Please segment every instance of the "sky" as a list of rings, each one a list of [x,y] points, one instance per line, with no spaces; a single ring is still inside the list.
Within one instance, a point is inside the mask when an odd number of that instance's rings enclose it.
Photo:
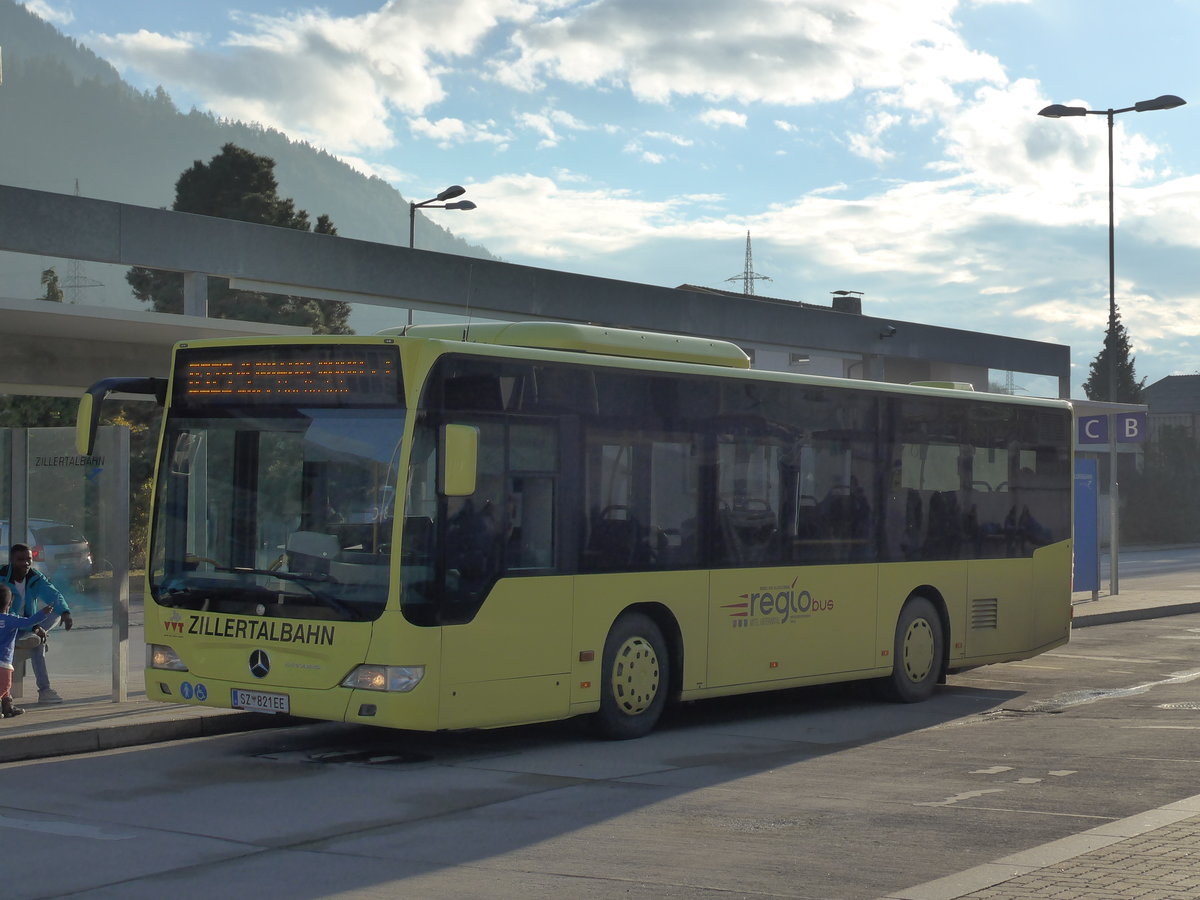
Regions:
[[[25,6],[104,58],[138,89],[165,88],[179,107],[263,124],[315,145],[392,184],[409,200],[429,199],[450,184],[463,184],[474,211],[430,210],[442,225],[510,262],[659,285],[693,284],[742,290],[747,232],[752,239],[755,294],[828,305],[832,290],[860,290],[865,314],[1071,345],[1074,398],[1103,342],[1109,302],[1107,116],[1050,119],[1036,113],[1053,102],[1105,111],[1171,93],[1191,102],[1177,109],[1117,114],[1113,130],[1116,300],[1133,346],[1138,377],[1200,373],[1200,69],[1194,59],[1200,36],[1200,4],[1190,0],[630,0],[332,0],[315,4],[244,0],[28,0]],[[1032,393],[1048,393],[1017,374],[1012,383]]]

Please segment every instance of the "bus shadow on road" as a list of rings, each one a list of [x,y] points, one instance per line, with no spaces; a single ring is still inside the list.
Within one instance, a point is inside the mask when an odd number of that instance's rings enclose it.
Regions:
[[[927,742],[898,740],[923,729],[978,721],[1021,693],[945,685],[926,703],[900,706],[875,699],[868,684],[841,684],[697,702],[673,707],[657,731],[641,739],[621,742],[595,740],[579,720],[474,732],[421,733],[333,723],[300,722],[290,727],[41,763],[50,779],[88,775],[88,801],[102,804],[113,821],[141,820],[151,799],[171,794],[169,831],[285,848],[222,862],[222,878],[229,885],[272,884],[276,894],[302,899],[367,889],[414,897],[454,895],[447,884],[484,877],[491,896],[519,896],[523,878],[554,879],[558,874],[605,879],[625,864],[631,834],[638,834],[649,855],[672,847],[673,865],[692,872],[688,896],[714,896],[698,886],[732,878],[714,859],[732,854],[747,871],[769,871],[773,842],[762,833],[801,836],[819,821],[830,840],[857,840],[865,815],[889,818],[900,807],[912,816],[913,800],[944,790],[940,774],[904,775],[929,766]],[[37,786],[14,784],[13,804],[34,803]],[[177,875],[148,873],[137,879],[139,887],[167,884]],[[818,880],[810,896],[834,896],[835,885]],[[633,867],[644,874],[659,871],[650,855]],[[153,814],[145,827],[160,827]],[[922,808],[919,818],[938,814]]]
[[[720,745],[731,739],[758,742],[777,764],[789,758],[798,761],[822,753],[863,745],[923,729],[971,720],[993,712],[1023,694],[1019,691],[944,685],[924,704],[895,704],[880,699],[870,682],[850,682],[672,704],[653,733],[635,741],[613,742],[596,739],[587,717],[548,723],[485,730],[433,733],[398,731],[373,727],[316,723],[263,737],[269,743],[288,742],[288,750],[265,752],[265,757],[326,764],[397,765],[426,762],[452,764],[461,761],[517,753],[543,757],[568,749],[573,757],[643,758],[681,740],[706,756],[705,744]],[[673,756],[667,764],[680,768],[695,764]]]

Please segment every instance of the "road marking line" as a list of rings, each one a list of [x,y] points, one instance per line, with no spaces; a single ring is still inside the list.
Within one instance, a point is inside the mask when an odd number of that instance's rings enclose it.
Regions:
[[[1065,667],[1057,666],[1050,666],[1016,663],[1012,663],[1013,668],[1014,667],[1036,669],[1040,669],[1056,671],[1061,671],[1065,670]]]
[[[1172,725],[1145,725],[1143,726],[1121,726],[1125,729],[1160,730],[1200,730],[1200,726]]]
[[[972,799],[992,793],[1004,792],[1004,789],[983,789],[985,790],[971,791],[952,796],[941,801],[931,802],[923,802],[915,803],[914,806],[931,807],[943,807],[952,805],[964,800]]]
[[[1011,771],[1013,767],[1003,766],[993,766],[989,768],[976,770],[972,770],[969,774],[999,774],[1004,772]]]
[[[23,819],[0,815],[0,827],[8,827],[56,835],[109,841],[131,839],[138,836],[132,833],[114,833],[95,826],[65,822],[43,821]]]
[[[1187,683],[1200,677],[1200,669],[1176,673],[1164,679],[1123,688],[1086,690],[1073,691],[1059,694],[1045,700],[1035,702],[1016,712],[1055,712],[1104,699],[1121,698],[1148,693],[1152,687]]]

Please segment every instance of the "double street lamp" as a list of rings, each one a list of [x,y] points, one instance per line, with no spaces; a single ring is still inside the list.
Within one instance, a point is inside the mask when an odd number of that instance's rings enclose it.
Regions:
[[[1108,160],[1109,262],[1109,322],[1105,341],[1108,352],[1108,401],[1115,402],[1117,398],[1115,330],[1116,318],[1115,285],[1115,239],[1113,160],[1113,123],[1115,115],[1131,111],[1140,112],[1174,108],[1184,105],[1186,101],[1175,95],[1163,95],[1154,99],[1137,102],[1133,106],[1119,109],[1091,110],[1084,107],[1073,107],[1057,104],[1047,106],[1038,113],[1042,117],[1055,118],[1094,115],[1106,115],[1108,124]]]
[[[1174,108],[1184,105],[1186,101],[1175,95],[1163,95],[1154,99],[1137,102],[1133,106],[1119,109],[1091,110],[1084,107],[1071,107],[1059,104],[1047,106],[1038,113],[1041,117],[1056,118],[1093,115],[1106,115],[1108,124],[1108,203],[1109,219],[1108,238],[1109,260],[1109,321],[1105,338],[1108,360],[1108,385],[1107,398],[1109,402],[1117,402],[1116,351],[1115,244],[1113,154],[1113,123],[1115,115],[1131,111],[1140,112]],[[1109,473],[1110,482],[1109,507],[1110,594],[1119,594],[1119,566],[1118,487],[1115,433],[1110,444]]]
[[[468,200],[449,203],[443,202],[460,196],[465,193],[465,188],[459,185],[452,185],[441,192],[433,198],[420,202],[410,202],[410,211],[409,248],[414,248],[415,222],[415,213],[418,208],[440,208],[454,210],[471,210],[476,208],[476,204]]]

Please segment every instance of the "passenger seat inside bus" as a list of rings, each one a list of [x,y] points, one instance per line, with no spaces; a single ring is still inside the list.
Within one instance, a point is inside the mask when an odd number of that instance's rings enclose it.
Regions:
[[[287,542],[287,564],[289,572],[319,575],[328,575],[330,571],[330,564],[339,553],[339,541],[335,535],[308,531],[297,531],[290,535]]]
[[[591,570],[625,569],[637,563],[645,563],[647,554],[638,553],[641,540],[641,529],[637,520],[625,506],[609,506],[592,522],[584,556],[584,567]]]

